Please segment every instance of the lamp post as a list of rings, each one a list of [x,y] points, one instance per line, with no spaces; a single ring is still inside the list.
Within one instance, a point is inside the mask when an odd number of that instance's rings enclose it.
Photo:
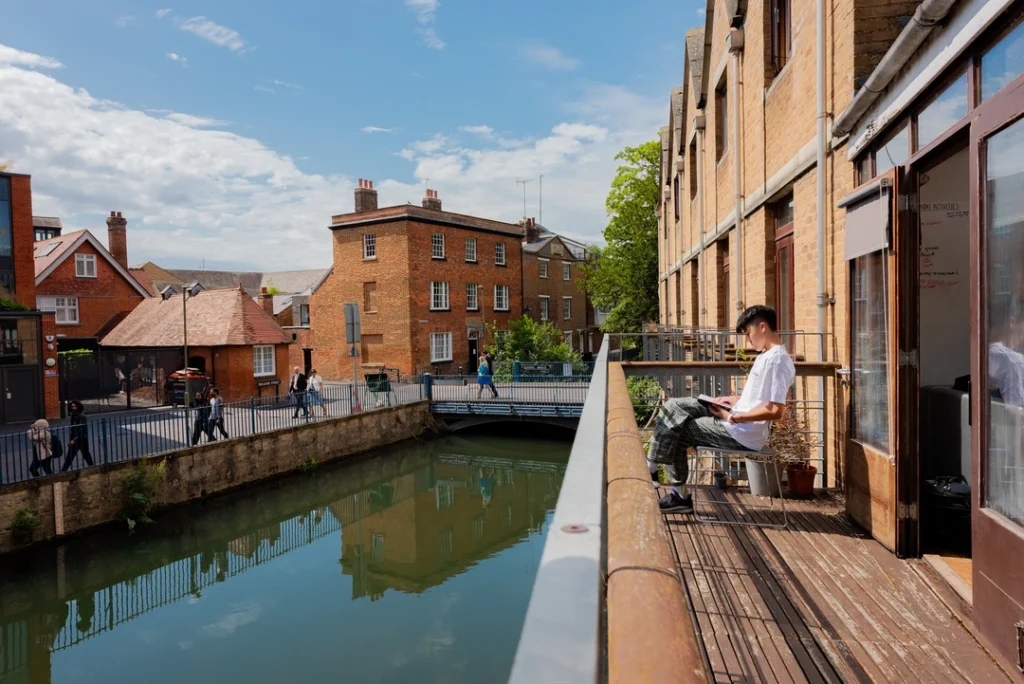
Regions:
[[[189,389],[188,341],[187,332],[187,311],[188,285],[183,288],[182,294],[183,312],[183,339],[184,361],[185,380],[184,391],[184,405],[187,411],[190,404],[191,395]]]

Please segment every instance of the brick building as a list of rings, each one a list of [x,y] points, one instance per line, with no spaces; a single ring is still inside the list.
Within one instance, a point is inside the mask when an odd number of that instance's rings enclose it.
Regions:
[[[361,181],[355,192],[355,212],[332,217],[334,269],[311,298],[311,322],[317,338],[312,362],[326,379],[351,378],[352,365],[345,339],[343,305],[347,302],[360,304],[362,342],[360,352],[361,374],[383,367],[398,369],[403,375],[421,372],[455,373],[475,368],[477,355],[486,341],[487,325],[503,329],[522,312],[522,229],[517,225],[443,211],[436,191],[428,190],[422,208],[411,205],[377,208],[377,192],[369,181]]]
[[[704,26],[687,32],[683,84],[669,95],[668,125],[662,129],[662,199],[659,212],[660,325],[726,328],[746,305],[764,302],[777,306],[783,329],[813,333],[794,340],[794,352],[810,361],[836,362],[844,371],[826,385],[827,484],[844,487],[848,513],[884,545],[902,556],[926,555],[938,568],[958,537],[954,529],[969,530],[965,553],[972,557],[964,595],[982,635],[1012,664],[1019,658],[1020,622],[1024,621],[1024,584],[1016,561],[1024,551],[1024,447],[1019,437],[1024,401],[1008,378],[1024,368],[1024,282],[1020,265],[1024,249],[1019,193],[1024,186],[1024,61],[1024,3],[989,0],[903,2],[882,0],[841,0],[827,5],[819,23],[815,2],[708,0]],[[956,529],[937,515],[928,483],[941,476],[961,477],[971,489],[970,519]]]
[[[600,345],[602,337],[595,319],[594,307],[581,287],[582,275],[579,266],[586,257],[584,246],[546,230],[530,217],[521,222],[525,235],[522,245],[523,272],[522,279],[524,313],[535,320],[550,322],[564,333],[567,343],[584,358],[589,358]]]
[[[134,350],[181,350],[184,342],[183,315],[188,324],[189,366],[203,369],[214,385],[220,388],[227,401],[276,393],[289,377],[288,349],[291,339],[242,287],[217,290],[201,290],[188,298],[186,310],[183,314],[182,293],[146,299],[100,341],[104,349],[124,351],[129,354]],[[157,373],[160,385],[167,375],[179,368],[159,367]]]
[[[87,229],[62,235],[60,229],[52,226],[46,230],[55,236],[34,243],[36,303],[40,310],[55,312],[58,335],[68,338],[99,338],[151,294],[130,272],[127,265],[126,219],[118,212],[112,212],[107,219],[109,252]],[[42,217],[36,217],[36,224],[43,223]]]
[[[0,172],[0,303],[0,403],[0,425],[29,423],[40,417],[55,418],[60,413],[56,367],[56,335],[54,314],[36,311],[36,294],[33,259],[34,225],[32,211],[31,176]],[[27,307],[30,311],[14,310]]]

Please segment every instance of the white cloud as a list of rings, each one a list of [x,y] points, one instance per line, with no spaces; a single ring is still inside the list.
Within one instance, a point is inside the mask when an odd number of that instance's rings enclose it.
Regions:
[[[168,15],[173,9],[168,8],[160,9],[156,11],[155,15],[158,19],[162,19]]]
[[[373,126],[365,126],[360,130],[364,133],[374,134],[375,133],[394,133],[396,129],[392,128],[388,128]]]
[[[0,47],[0,88],[5,106],[0,107],[0,159],[17,159],[19,171],[32,174],[34,209],[36,214],[61,216],[67,231],[89,228],[102,240],[106,235],[103,220],[113,206],[129,219],[129,257],[132,264],[149,260],[173,266],[196,266],[202,258],[226,268],[274,269],[330,265],[330,236],[325,227],[331,215],[351,211],[356,176],[366,177],[359,158],[331,160],[338,173],[329,175],[304,172],[293,158],[234,131],[217,119],[178,112],[147,112],[93,96],[88,91],[31,68],[45,58]],[[513,222],[522,216],[522,189],[514,181],[544,175],[544,224],[573,238],[597,241],[606,222],[604,200],[616,167],[614,156],[622,147],[653,139],[665,116],[662,98],[645,98],[621,86],[591,85],[542,136],[506,148],[473,136],[486,132],[479,124],[469,131],[446,130],[407,145],[399,154],[410,163],[400,180],[377,178],[381,206],[419,202],[425,177],[440,191],[445,207],[460,212]],[[528,214],[537,214],[537,182],[528,186]]]
[[[424,45],[432,49],[442,50],[447,44],[438,36],[434,26],[438,9],[440,5],[439,0],[405,0],[406,7],[417,14],[417,21],[422,25],[417,31],[422,38]]]
[[[258,620],[262,613],[261,605],[254,603],[248,603],[235,606],[233,611],[227,614],[216,622],[203,627],[203,631],[208,635],[214,638],[222,638],[230,635],[240,628]]]
[[[276,90],[273,89],[266,86],[261,85],[257,85],[253,87],[255,91],[267,93],[272,94],[276,94]]]
[[[238,51],[245,47],[246,43],[238,32],[209,20],[204,16],[197,16],[180,22],[179,27],[183,30],[189,32],[209,42],[222,47],[226,47],[232,51]]]
[[[417,13],[417,18],[420,23],[427,24],[432,23],[435,19],[437,11],[440,5],[439,0],[405,0],[406,6]]]
[[[22,51],[16,49],[5,45],[0,44],[0,66],[21,66],[32,68],[58,69],[64,66],[56,59]]]
[[[525,45],[520,49],[520,53],[523,58],[537,65],[556,70],[574,70],[580,66],[579,60],[565,55],[560,49],[540,42],[536,42]]]
[[[492,127],[485,125],[473,125],[471,126],[463,126],[459,128],[460,131],[474,135],[484,140],[495,143],[503,147],[510,148],[519,147],[529,142],[529,139],[519,139],[509,138],[496,134]]]
[[[706,9],[702,7],[696,10],[698,16],[703,17],[706,15]]]
[[[179,63],[186,68],[188,66],[188,62],[187,58],[172,52],[167,52],[166,54],[167,58],[171,60]]]
[[[484,125],[474,125],[472,126],[462,126],[459,130],[484,137],[489,137],[495,132],[490,126]]]
[[[126,29],[134,25],[135,21],[135,17],[130,15],[125,15],[117,18],[114,23],[116,27],[122,29]]]
[[[286,88],[296,90],[303,90],[302,86],[286,82],[280,80],[274,79],[273,82],[276,85]]]

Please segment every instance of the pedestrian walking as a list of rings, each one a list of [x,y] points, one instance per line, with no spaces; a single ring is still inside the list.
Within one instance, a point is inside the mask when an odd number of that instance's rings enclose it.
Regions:
[[[323,381],[315,369],[311,369],[308,380],[308,389],[311,406],[319,406],[321,410],[322,415],[327,416],[327,411],[323,396]]]
[[[210,406],[204,397],[203,392],[195,392],[194,407],[195,415],[192,439],[192,446],[198,445],[202,435],[206,434],[208,441],[215,441],[209,424],[210,410]]]
[[[218,429],[223,439],[228,439],[229,437],[224,426],[224,411],[223,407],[224,403],[218,388],[213,388],[211,393],[210,406],[210,416],[209,437],[214,440],[214,431]]]
[[[297,419],[300,408],[308,421],[309,413],[306,394],[307,394],[308,381],[306,375],[303,374],[298,366],[296,366],[289,386],[289,394],[293,396],[296,402],[293,419]]]
[[[70,419],[70,436],[67,447],[67,452],[62,472],[70,470],[77,456],[80,452],[87,466],[93,466],[94,464],[91,454],[88,439],[88,427],[83,404],[78,401],[71,401],[69,405]]]
[[[486,350],[483,355],[483,359],[486,364],[487,370],[487,374],[485,386],[489,389],[492,394],[493,398],[497,398],[499,396],[493,381],[493,358]]]
[[[33,447],[33,459],[29,467],[30,474],[34,477],[38,477],[41,471],[45,471],[47,475],[53,473],[51,460],[53,456],[52,447],[52,436],[50,432],[48,422],[44,419],[39,419],[32,424],[28,431],[28,437]]]

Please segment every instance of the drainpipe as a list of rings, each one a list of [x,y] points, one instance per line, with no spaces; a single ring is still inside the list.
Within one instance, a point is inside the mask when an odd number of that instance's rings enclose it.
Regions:
[[[733,268],[735,284],[734,288],[737,314],[743,309],[742,287],[743,283],[743,266],[742,253],[743,247],[741,231],[742,221],[740,117],[741,102],[740,91],[740,54],[744,41],[744,35],[742,29],[734,28],[729,31],[727,39],[727,48],[731,54],[733,65],[733,154],[735,205],[735,268]]]
[[[956,3],[956,0],[924,0],[917,8],[909,23],[903,29],[865,83],[856,94],[848,107],[835,121],[832,131],[834,136],[839,137],[847,134],[883,92],[933,30],[936,25],[942,21]],[[821,60],[823,38],[822,19],[823,11],[822,4],[819,0],[818,17],[819,64]]]
[[[826,322],[825,310],[829,299],[826,289],[825,264],[825,214],[826,202],[825,185],[826,135],[825,88],[825,0],[817,0],[816,25],[817,109],[817,159],[816,168],[817,198],[817,323],[818,332],[819,360],[824,362]]]
[[[697,135],[697,143],[696,147],[697,155],[696,169],[697,181],[697,221],[700,233],[700,248],[698,258],[699,321],[701,329],[706,327],[705,284],[704,272],[705,250],[705,236],[703,194],[703,157],[705,122],[704,114],[697,114],[694,119],[694,125]]]

